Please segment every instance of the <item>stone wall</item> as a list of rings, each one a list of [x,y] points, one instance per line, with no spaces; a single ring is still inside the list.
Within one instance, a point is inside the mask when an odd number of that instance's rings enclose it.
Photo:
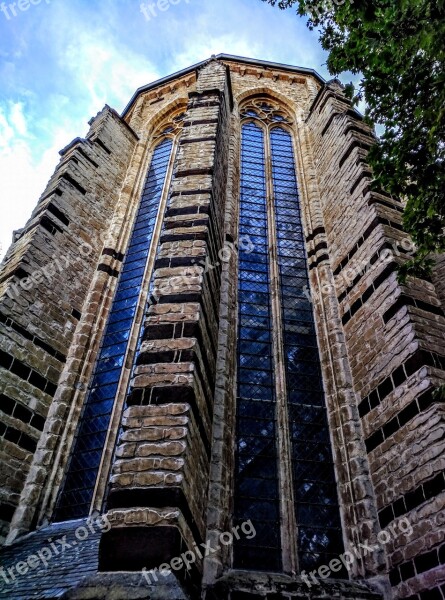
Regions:
[[[434,270],[433,279],[437,293],[442,305],[442,307],[445,311],[445,254],[440,254],[442,255],[437,256],[436,262],[436,266]]]
[[[385,193],[373,192],[370,185],[372,176],[366,157],[373,140],[372,134],[342,95],[335,83],[320,94],[313,107],[308,121],[312,129],[326,240],[318,246],[323,254],[318,260],[330,260],[346,343],[347,353],[363,429],[363,437],[370,466],[380,528],[387,530],[392,527],[394,534],[387,546],[387,567],[396,598],[405,598],[415,591],[429,596],[445,576],[437,552],[445,534],[440,532],[443,487],[437,481],[443,479],[443,409],[441,403],[434,400],[433,390],[445,381],[445,320],[438,292],[432,282],[410,278],[405,286],[397,282],[397,265],[408,259],[413,247],[401,224],[402,204]],[[415,531],[410,535],[403,534],[398,527],[401,518],[407,518]],[[412,560],[419,554],[426,557],[415,571]]]
[[[232,527],[236,379],[237,259],[233,244],[237,241],[240,143],[239,106],[249,98],[262,96],[281,103],[292,116],[306,247],[346,549],[379,542],[384,529],[391,538],[372,553],[359,556],[351,568],[351,578],[370,582],[328,582],[308,591],[294,574],[272,577],[231,572],[231,548],[226,546],[196,562],[191,572],[178,574],[193,593],[201,594],[196,585],[202,576],[206,599],[311,598],[373,599],[382,596],[371,589],[374,584],[389,598],[434,598],[444,581],[444,549],[443,404],[432,394],[445,380],[445,328],[442,256],[432,281],[409,279],[407,285],[397,283],[396,266],[409,258],[413,246],[401,227],[402,204],[396,199],[372,190],[367,153],[375,138],[335,81],[324,86],[314,75],[227,58],[211,60],[186,73],[139,93],[123,119],[107,107],[93,120],[86,140],[76,139],[62,153],[62,160],[25,229],[17,233],[0,275],[0,326],[3,337],[1,357],[2,475],[7,484],[0,499],[5,535],[13,516],[10,539],[50,521],[64,475],[155,142],[164,125],[185,111],[176,145],[171,188],[161,201],[139,301],[91,509],[97,515],[106,503],[111,528],[101,539],[98,564],[101,571],[138,570],[157,567],[208,539],[216,547],[220,535]],[[143,322],[143,339],[133,372],[139,329]],[[100,578],[79,591],[80,597],[104,582]],[[404,517],[414,529],[408,535],[398,527]],[[231,249],[229,259],[222,261],[220,251],[227,243]]]
[[[125,173],[129,155],[136,142],[136,136],[114,111],[107,107],[90,122],[90,129],[86,139],[76,139],[61,152],[61,161],[25,227],[15,234],[15,241],[4,259],[0,274],[0,329],[2,338],[1,371],[2,450],[0,454],[2,483],[1,504],[2,534],[6,535],[40,439],[48,446],[53,445],[55,429],[62,426],[62,412],[57,421],[45,426],[45,421],[56,393],[62,370],[67,367],[69,350],[75,333],[83,314],[89,308],[84,305],[103,247],[103,243]],[[34,503],[35,495],[26,501]]]

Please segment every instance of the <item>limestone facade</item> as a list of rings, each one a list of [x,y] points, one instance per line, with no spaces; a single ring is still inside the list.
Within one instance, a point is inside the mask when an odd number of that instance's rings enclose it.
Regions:
[[[431,281],[410,278],[404,286],[397,281],[397,266],[407,260],[414,247],[402,227],[402,202],[372,188],[367,153],[376,138],[335,81],[326,83],[313,71],[222,54],[138,90],[121,117],[107,106],[91,122],[86,139],[76,139],[61,152],[61,161],[27,224],[15,237],[0,272],[2,487],[0,502],[3,535],[9,546],[33,529],[51,527],[64,486],[105,330],[118,286],[147,174],[160,139],[171,139],[172,148],[141,280],[141,288],[122,359],[122,367],[91,497],[89,515],[105,514],[111,528],[102,534],[98,552],[99,572],[151,570],[191,550],[197,555],[192,567],[175,572],[184,597],[235,600],[262,598],[426,599],[445,598],[445,498],[443,401],[434,391],[445,383],[444,259],[440,256]],[[280,487],[282,574],[233,569],[233,547],[217,543],[233,526],[237,369],[239,216],[241,109],[254,99],[276,104],[290,115],[310,284],[345,550],[353,555],[348,579],[325,579],[309,587],[302,579],[296,554],[289,466],[281,456]],[[68,597],[94,597],[95,578]],[[200,556],[195,549],[208,540],[217,551]],[[282,369],[277,350],[274,367],[279,388]],[[171,597],[154,586],[151,597]]]

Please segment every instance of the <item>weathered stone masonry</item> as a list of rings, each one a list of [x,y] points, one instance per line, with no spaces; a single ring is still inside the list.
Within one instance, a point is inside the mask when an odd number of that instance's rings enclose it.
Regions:
[[[222,249],[227,165],[227,125],[232,101],[227,85],[227,73],[224,66],[210,64],[199,72],[196,91],[190,93],[174,171],[169,203],[161,236],[153,289],[154,302],[149,309],[141,349],[123,423],[124,432],[118,447],[108,499],[109,516],[113,529],[103,537],[101,547],[101,567],[105,570],[126,564],[132,569],[157,567],[161,558],[167,560],[205,539],[205,511],[211,441],[220,283],[219,267],[204,274],[204,267],[196,264],[198,260],[208,260],[212,266],[219,262],[218,251]],[[160,553],[154,539],[164,540],[165,546]],[[147,546],[153,544],[155,552],[152,559],[147,554]]]
[[[339,82],[324,83],[313,71],[221,55],[137,91],[122,118],[107,106],[92,122],[86,139],[77,139],[61,152],[62,159],[25,228],[17,233],[0,271],[1,384],[1,466],[4,485],[0,497],[3,533],[10,543],[37,526],[51,532],[55,503],[61,487],[130,236],[152,150],[167,125],[175,127],[170,189],[162,199],[105,446],[90,513],[105,512],[112,528],[102,535],[97,551],[100,571],[137,571],[156,567],[210,539],[216,548],[220,535],[232,527],[234,476],[234,434],[236,407],[237,256],[233,245],[228,260],[221,261],[220,249],[237,241],[240,174],[240,107],[252,98],[278,103],[291,118],[312,297],[335,468],[345,549],[352,551],[361,543],[378,544],[383,530],[391,532],[388,542],[354,560],[349,575],[355,582],[326,580],[310,589],[290,567],[282,575],[233,570],[230,545],[196,561],[192,570],[175,573],[185,588],[152,586],[150,598],[201,596],[211,600],[343,598],[348,599],[407,598],[414,600],[445,598],[445,535],[444,422],[443,405],[433,393],[445,381],[445,328],[442,256],[430,281],[409,278],[407,285],[398,284],[396,267],[408,258],[413,246],[401,227],[402,203],[371,187],[372,173],[366,158],[375,136],[343,94]],[[141,597],[136,577],[114,575],[106,587],[101,576],[85,581],[69,598],[104,597],[119,585],[119,593]],[[406,517],[414,530],[409,535],[397,529],[401,519]],[[140,325],[143,342],[136,356]],[[65,584],[49,581],[48,590]]]
[[[2,519],[6,533],[27,476],[39,478],[41,474],[29,468],[44,427],[45,420],[57,393],[57,386],[63,369],[69,367],[68,356],[74,333],[84,313],[84,304],[96,269],[100,267],[103,244],[127,166],[127,158],[136,142],[136,136],[114,111],[106,107],[92,122],[86,139],[77,139],[61,152],[62,159],[25,228],[15,234],[15,242],[6,255],[0,277],[0,315],[2,336],[1,365],[1,407],[4,425],[1,455],[2,463]],[[64,424],[59,408],[59,417],[45,433],[43,446],[51,448],[51,438]]]
[[[434,587],[444,579],[444,568],[439,566],[438,547],[443,540],[441,508],[443,465],[442,452],[443,412],[441,403],[433,400],[432,391],[443,383],[445,375],[445,322],[443,309],[435,287],[431,282],[411,278],[404,286],[397,283],[396,268],[405,258],[410,245],[401,225],[402,204],[385,194],[370,191],[371,174],[365,158],[373,135],[334,88],[323,92],[315,104],[309,121],[318,135],[314,136],[315,150],[329,256],[333,270],[347,348],[370,467],[381,528],[387,528],[402,517],[407,517],[414,528],[414,535],[409,539],[401,535],[389,542],[387,558],[390,570],[390,579],[397,597],[404,597]],[[429,556],[416,571],[406,567],[419,554]],[[346,140],[333,151],[335,140]],[[346,269],[352,269],[348,277],[342,276]]]

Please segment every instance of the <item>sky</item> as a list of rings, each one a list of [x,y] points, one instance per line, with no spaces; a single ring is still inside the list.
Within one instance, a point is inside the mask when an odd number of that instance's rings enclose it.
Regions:
[[[216,54],[225,53],[313,68],[329,79],[325,65],[326,55],[319,46],[317,33],[307,30],[306,20],[299,17],[294,9],[282,11],[260,0],[162,0],[150,11],[147,0],[144,16],[139,0],[7,0],[0,7],[0,258],[4,255],[12,240],[12,231],[23,227],[59,160],[58,152],[76,137],[83,137],[88,130],[88,120],[100,111],[106,103],[121,112],[137,88]]]

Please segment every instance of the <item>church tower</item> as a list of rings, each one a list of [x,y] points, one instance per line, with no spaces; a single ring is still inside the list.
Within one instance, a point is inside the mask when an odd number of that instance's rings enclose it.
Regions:
[[[5,543],[0,574],[0,598],[102,598],[205,600],[391,600],[443,600],[445,596],[445,545],[444,410],[439,388],[445,384],[445,261],[439,256],[432,278],[398,283],[397,268],[412,256],[414,246],[402,227],[403,203],[373,186],[367,155],[376,138],[335,81],[325,82],[314,70],[220,54],[137,90],[121,116],[107,106],[90,121],[89,133],[61,150],[61,161],[25,227],[17,232],[0,271],[0,363],[1,467],[0,516]]]

